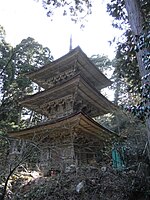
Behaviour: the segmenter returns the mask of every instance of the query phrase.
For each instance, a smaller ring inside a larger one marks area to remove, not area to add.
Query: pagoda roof
[[[105,97],[96,89],[90,84],[90,81],[84,78],[79,74],[71,78],[61,85],[57,86],[55,86],[46,90],[39,92],[33,95],[29,95],[20,101],[20,104],[30,109],[42,114],[46,116],[48,116],[48,112],[47,114],[44,109],[44,105],[48,104],[53,101],[63,98],[67,96],[72,96],[74,100],[74,104],[80,99],[84,100],[92,105],[93,105],[90,116],[95,117],[97,116],[106,114],[116,109],[116,106],[110,101]]]
[[[35,126],[18,131],[10,132],[9,135],[11,137],[19,139],[31,139],[35,140],[39,137],[37,136],[43,136],[43,137],[47,136],[51,138],[55,137],[59,137],[64,131],[64,133],[68,131],[70,134],[70,130],[74,130],[77,133],[84,133],[89,134],[95,136],[100,139],[104,141],[109,141],[109,139],[111,139],[119,135],[113,132],[102,126],[94,120],[88,116],[84,113],[82,112],[78,112],[80,113],[71,114],[70,116],[66,116],[60,119],[48,121]]]
[[[101,89],[111,85],[112,82],[99,70],[81,49],[79,46],[78,46],[65,55],[54,61],[40,68],[33,72],[26,74],[33,82],[37,83],[37,84],[45,89],[49,88],[49,84],[48,80],[67,70],[68,70],[72,67],[73,68],[77,68],[86,78],[90,80],[90,81],[97,89]]]

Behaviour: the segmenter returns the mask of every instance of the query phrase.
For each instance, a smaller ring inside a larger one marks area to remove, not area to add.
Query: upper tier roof
[[[61,83],[63,82],[60,82],[67,78],[67,77],[69,73],[69,77],[71,76],[70,74],[75,75],[75,74],[80,72],[83,76],[90,80],[91,84],[92,84],[99,90],[108,86],[111,85],[111,81],[98,69],[86,55],[81,49],[79,46],[78,46],[65,55],[58,59],[42,67],[31,73],[26,74],[33,82],[37,83],[37,84],[45,89],[49,88],[54,85],[53,84],[52,82],[56,82]]]

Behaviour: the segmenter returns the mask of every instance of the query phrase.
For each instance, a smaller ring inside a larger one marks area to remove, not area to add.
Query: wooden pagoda
[[[95,121],[93,118],[111,112],[115,109],[115,106],[106,98],[100,93],[100,90],[110,85],[111,81],[103,74],[100,71],[89,59],[81,49],[79,46],[62,57],[50,63],[34,72],[28,74],[27,76],[34,82],[44,89],[44,90],[21,100],[21,105],[29,109],[46,116],[48,120],[45,122],[32,127],[15,132],[10,133],[10,136],[18,139],[40,141],[41,150],[40,163],[40,167],[45,170],[49,170],[52,168],[59,169],[65,169],[71,165],[80,165],[95,162],[98,154],[104,146],[114,135],[111,131],[105,128]]]

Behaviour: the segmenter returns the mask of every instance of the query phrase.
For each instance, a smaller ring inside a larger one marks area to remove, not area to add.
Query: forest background
[[[122,39],[117,42],[116,56],[113,60],[109,60],[108,56],[100,55],[94,55],[90,58],[96,65],[104,73],[109,69],[113,70],[113,74],[111,78],[114,83],[112,87],[114,91],[114,103],[120,106],[120,112],[99,119],[102,124],[127,138],[124,143],[128,148],[128,162],[127,166],[136,166],[135,173],[138,173],[139,167],[148,163],[149,147],[149,118],[150,112],[149,99],[150,85],[149,83],[150,77],[149,69],[150,71],[149,45],[150,31],[149,29],[150,5],[149,1],[143,0],[135,0],[132,2],[120,0],[121,1],[113,0],[107,3],[107,11],[114,19],[113,26],[124,31]],[[20,43],[14,47],[7,43],[5,36],[5,30],[1,25],[0,30],[0,80],[1,92],[0,115],[1,155],[1,160],[6,161],[9,146],[7,134],[8,131],[20,128],[28,127],[37,123],[44,119],[39,115],[31,111],[21,108],[19,104],[19,99],[40,89],[25,77],[25,73],[32,71],[44,65],[53,60],[50,49],[41,45],[32,38],[23,39]],[[91,11],[92,5],[90,1],[85,1],[83,6],[82,1],[74,1],[72,6],[64,2],[54,1],[43,1],[43,4],[47,11],[47,15],[51,17],[53,11],[62,6],[65,12],[64,13],[69,15],[75,22],[79,20],[80,14],[82,19],[83,13],[89,14]],[[133,189],[129,195],[129,190],[125,192],[131,197],[137,191],[136,195],[143,194],[145,199],[149,197],[149,189],[147,189],[147,182],[149,175],[144,173],[143,177],[137,181],[140,183],[137,190],[137,182],[134,186]],[[2,165],[1,174],[5,183],[7,183],[8,176],[13,174],[7,175]],[[131,15],[134,8],[135,20]],[[6,192],[5,187],[2,196]],[[146,175],[146,181],[143,181]],[[134,26],[135,23],[138,31]],[[130,117],[128,113],[132,113]],[[145,167],[141,168],[145,171]]]

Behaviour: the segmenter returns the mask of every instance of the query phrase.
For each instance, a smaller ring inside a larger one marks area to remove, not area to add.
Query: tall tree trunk
[[[134,36],[140,36],[143,32],[143,26],[145,21],[144,20],[144,15],[141,9],[140,2],[139,0],[125,0],[125,4],[128,15],[129,23],[131,27],[132,32]],[[145,68],[143,61],[142,56],[150,50],[148,49],[144,48],[146,49],[139,49],[139,52],[137,52],[137,57],[141,78],[147,74],[148,74],[148,72]],[[150,150],[150,117],[146,119],[147,131],[148,133],[149,149]],[[148,80],[142,79],[142,84],[144,84],[148,82],[150,83],[150,77],[148,77]],[[149,107],[150,106],[150,102],[149,99],[147,103]],[[150,152],[149,153],[149,159],[150,157]]]

